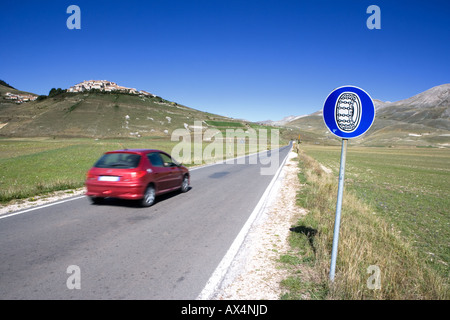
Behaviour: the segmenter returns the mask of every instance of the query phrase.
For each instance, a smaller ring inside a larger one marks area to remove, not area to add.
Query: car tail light
[[[89,171],[88,171],[86,175],[86,179],[90,180],[88,179],[94,179],[95,177],[95,175]]]
[[[132,172],[131,175],[131,179],[139,179],[143,177],[147,174],[147,171],[135,171],[137,172]]]

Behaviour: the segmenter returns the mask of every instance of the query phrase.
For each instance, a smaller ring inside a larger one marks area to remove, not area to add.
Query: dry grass
[[[414,249],[402,239],[393,226],[374,213],[373,209],[349,192],[344,191],[336,275],[334,283],[328,281],[330,264],[337,191],[337,177],[325,172],[317,161],[300,151],[300,162],[301,170],[300,181],[304,184],[298,196],[299,205],[309,209],[308,215],[297,222],[296,230],[314,230],[314,236],[306,241],[300,239],[309,236],[304,232],[293,233],[291,243],[298,248],[304,262],[309,255],[311,262],[302,266],[308,270],[305,274],[314,273],[316,296],[326,299],[450,299],[447,280],[438,275],[436,271],[424,264]],[[373,272],[368,272],[369,266],[376,266],[380,271],[380,288],[371,290]],[[292,294],[286,298],[297,298],[302,296],[300,292]],[[311,281],[298,276],[297,281]]]

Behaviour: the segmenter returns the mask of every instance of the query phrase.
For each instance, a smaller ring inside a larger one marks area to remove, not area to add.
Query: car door
[[[146,155],[151,164],[154,178],[154,182],[156,186],[156,191],[161,192],[165,191],[171,188],[171,180],[170,176],[171,172],[169,167],[164,166],[164,163],[161,157],[159,152],[152,152]]]
[[[163,164],[165,168],[169,169],[168,182],[169,188],[176,188],[181,186],[182,180],[182,173],[180,168],[179,167],[168,154],[164,153],[160,153],[161,159],[163,160]]]

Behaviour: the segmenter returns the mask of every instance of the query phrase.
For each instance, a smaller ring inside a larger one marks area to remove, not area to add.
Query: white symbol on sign
[[[361,103],[359,98],[357,94],[350,92],[344,92],[338,97],[335,107],[335,119],[339,129],[345,132],[351,132],[355,130],[358,126],[360,122],[361,116]]]

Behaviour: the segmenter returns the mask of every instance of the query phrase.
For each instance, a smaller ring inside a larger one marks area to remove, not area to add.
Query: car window
[[[165,154],[161,153],[160,154],[160,155],[165,166],[169,166],[173,165],[173,161],[171,157]]]
[[[161,158],[159,153],[153,152],[155,153],[149,153],[147,156],[149,160],[152,165],[152,166],[159,167],[163,167],[163,160]]]
[[[125,169],[136,168],[139,164],[141,156],[137,154],[125,153],[109,153],[104,155],[95,163],[94,167],[101,168],[116,168]]]

